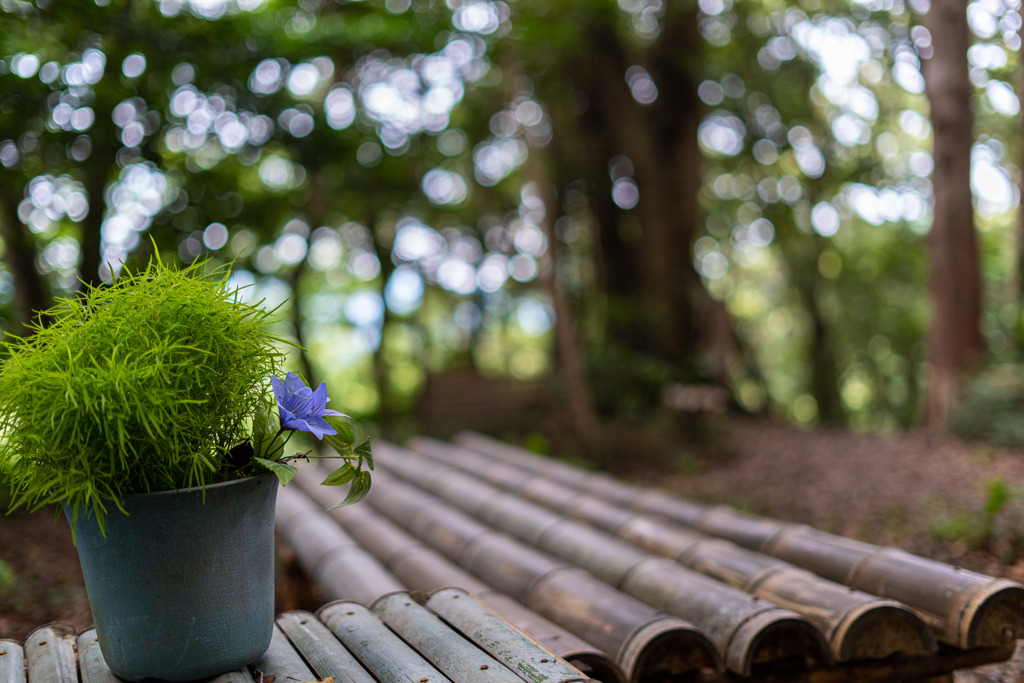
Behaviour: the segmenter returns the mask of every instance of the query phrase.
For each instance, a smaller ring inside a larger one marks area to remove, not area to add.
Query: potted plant
[[[358,501],[369,489],[372,460],[368,441],[358,442],[343,414],[327,408],[326,386],[313,390],[292,373],[280,379],[284,341],[269,331],[270,312],[245,302],[228,285],[227,268],[205,271],[202,263],[178,270],[163,263],[157,254],[143,270],[127,271],[109,286],[90,287],[41,315],[30,336],[7,343],[8,356],[0,365],[0,465],[7,467],[13,490],[12,505],[34,509],[59,503],[70,521],[104,658],[114,673],[125,679],[189,680],[221,674],[252,662],[268,648],[273,628],[273,514],[278,480],[285,485],[294,473],[294,459],[325,456],[285,451],[288,439],[298,430],[328,442],[343,462],[323,483],[351,485],[343,504]]]

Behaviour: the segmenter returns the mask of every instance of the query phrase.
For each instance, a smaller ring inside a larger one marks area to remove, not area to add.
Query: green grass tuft
[[[25,505],[32,509],[59,502],[72,506],[75,519],[84,509],[94,513],[101,525],[111,503],[119,508],[124,495],[205,485],[239,475],[229,468],[228,449],[248,438],[253,417],[274,405],[268,379],[281,365],[280,340],[265,327],[271,313],[243,302],[236,292],[228,291],[226,268],[204,273],[202,263],[178,271],[155,258],[144,270],[122,274],[113,285],[90,288],[79,297],[63,300],[41,318],[52,322],[34,328],[32,336],[8,342],[9,358],[0,365],[0,469],[4,469],[13,489],[12,506]]]

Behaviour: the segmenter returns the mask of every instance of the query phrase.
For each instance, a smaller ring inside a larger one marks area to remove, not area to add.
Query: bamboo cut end
[[[935,637],[924,621],[906,607],[896,602],[886,601],[881,604],[876,602],[850,612],[835,629],[831,638],[834,659],[839,662],[855,660],[882,659],[895,654],[910,655],[922,655],[934,652],[937,648]]]
[[[732,635],[726,648],[726,667],[743,676],[801,670],[830,665],[832,660],[827,643],[822,635],[810,623],[783,610],[769,610],[756,615],[749,619]]]
[[[958,638],[959,646],[965,649],[980,647],[999,647],[1024,636],[1024,587],[1012,581],[998,580],[988,584],[974,594],[966,601],[960,621]]]
[[[630,676],[631,683],[656,683],[669,680],[688,680],[690,676],[698,680],[701,671],[708,669],[718,672],[723,668],[722,662],[713,644],[701,633],[685,622],[674,619],[660,619],[640,629],[631,636],[623,647],[618,659]]]

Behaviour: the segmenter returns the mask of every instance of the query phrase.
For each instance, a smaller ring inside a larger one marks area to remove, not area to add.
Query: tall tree
[[[967,53],[970,40],[965,4],[957,0],[934,0],[924,22],[932,35],[933,55],[924,68],[927,95],[931,106],[934,168],[932,182],[935,200],[933,225],[928,239],[932,317],[929,339],[929,362],[931,370],[926,419],[931,426],[942,426],[955,396],[958,383],[964,375],[977,367],[985,347],[980,327],[981,305],[981,280],[979,254],[970,184],[972,136],[971,83],[969,79]]]

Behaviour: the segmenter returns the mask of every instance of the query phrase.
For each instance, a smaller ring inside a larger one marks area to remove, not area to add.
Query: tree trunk
[[[932,318],[929,342],[930,377],[926,418],[928,426],[941,428],[944,424],[961,378],[976,367],[984,350],[984,342],[980,328],[981,284],[978,246],[974,223],[970,181],[970,166],[972,138],[971,87],[966,53],[970,42],[965,6],[960,0],[934,0],[924,21],[932,36],[934,55],[925,64],[926,91],[931,107],[934,147],[934,169],[932,180],[935,199],[933,226],[928,237]]]
[[[544,284],[552,301],[555,315],[555,334],[558,369],[564,382],[574,431],[582,444],[592,451],[601,445],[600,426],[584,371],[578,342],[570,308],[561,282],[559,250],[553,226],[559,211],[555,193],[547,174],[542,157],[545,151],[538,149],[530,152],[528,174],[537,184],[545,209],[545,215],[542,226],[548,241],[548,256],[550,263]]]
[[[0,199],[0,235],[3,239],[4,247],[4,258],[14,280],[14,324],[10,326],[12,334],[23,335],[30,333],[27,325],[37,320],[37,314],[51,306],[51,296],[46,281],[36,268],[36,259],[37,253],[32,237],[18,217],[17,202],[12,198]]]

